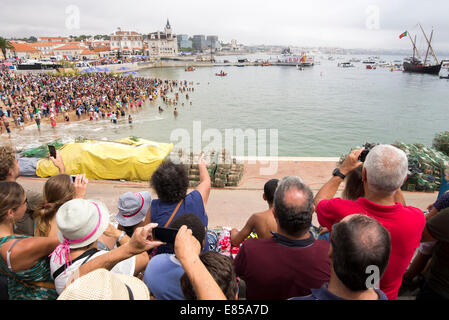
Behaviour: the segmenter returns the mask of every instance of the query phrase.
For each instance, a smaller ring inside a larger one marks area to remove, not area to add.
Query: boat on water
[[[343,63],[338,63],[337,66],[340,67],[345,68],[354,67],[354,65],[350,62],[341,62]]]
[[[377,62],[372,59],[368,59],[366,61],[365,59],[362,63],[364,64],[371,65],[377,64],[375,63]]]
[[[299,65],[303,67],[309,67],[314,66],[314,57],[310,55],[309,55],[305,52],[303,52],[299,54],[293,54],[289,48],[283,50],[281,56],[278,56],[277,61],[277,65],[286,66],[295,66]]]
[[[222,71],[219,73],[214,74],[217,76],[227,76],[227,73],[226,73]]]
[[[19,70],[41,70],[54,69],[61,68],[62,66],[58,64],[52,62],[33,60],[35,59],[30,59],[21,63],[17,64],[16,69]]]
[[[426,52],[425,57],[423,62],[419,51],[416,46],[416,36],[415,34],[414,41],[408,31],[406,31],[400,35],[400,39],[406,36],[409,36],[413,47],[413,56],[409,58],[405,58],[403,64],[403,71],[406,72],[419,73],[437,75],[439,74],[443,63],[443,61],[439,61],[431,45],[432,40],[434,31],[432,29],[430,36],[430,40],[427,36],[424,30],[420,24],[418,24],[427,42],[428,46]],[[429,50],[435,60],[434,64],[427,63]]]
[[[271,62],[265,61],[261,63],[261,66],[270,66],[273,64],[269,63]]]
[[[195,71],[195,68],[192,66],[188,66],[190,67],[186,67],[185,69],[186,73],[188,71]]]
[[[366,64],[366,69],[371,70],[376,70],[377,66],[376,68],[376,65],[374,65],[368,64],[367,66]]]

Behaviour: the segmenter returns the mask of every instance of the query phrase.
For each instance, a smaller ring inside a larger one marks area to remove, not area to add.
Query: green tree
[[[6,50],[9,49],[13,49],[13,47],[11,43],[7,40],[1,37],[0,38],[0,49],[2,52],[4,59],[6,59]]]

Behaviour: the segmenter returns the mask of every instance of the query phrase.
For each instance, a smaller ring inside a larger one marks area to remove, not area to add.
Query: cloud
[[[410,49],[410,41],[398,39],[398,35],[405,30],[422,35],[417,26],[418,22],[422,23],[428,33],[435,26],[434,43],[435,49],[449,49],[449,21],[447,17],[449,2],[442,0],[433,0],[431,6],[416,0],[323,0],[305,1],[283,0],[272,1],[262,0],[229,0],[224,2],[200,0],[191,1],[171,0],[164,1],[130,0],[123,1],[89,0],[18,0],[2,4],[0,15],[0,35],[6,37],[42,36],[96,34],[110,34],[118,28],[148,33],[163,29],[168,18],[176,34],[196,34],[215,35],[227,42],[233,39],[246,44],[268,44],[316,46],[338,46],[345,47]],[[65,10],[70,5],[78,6],[80,14],[80,29],[66,29],[67,14]]]

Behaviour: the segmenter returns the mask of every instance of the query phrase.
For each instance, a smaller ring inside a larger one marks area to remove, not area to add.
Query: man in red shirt
[[[425,216],[421,210],[410,206],[406,206],[394,200],[400,198],[400,188],[407,177],[408,165],[407,157],[404,152],[390,145],[378,145],[369,151],[364,163],[359,161],[360,155],[364,148],[352,151],[339,168],[335,169],[332,178],[323,186],[315,197],[316,212],[320,225],[332,230],[332,226],[346,216],[357,213],[365,214],[376,219],[389,231],[391,238],[391,253],[388,266],[380,281],[380,289],[387,295],[389,300],[396,300],[403,276],[412,258],[415,251],[419,246],[423,229],[425,225]],[[363,164],[362,179],[365,193],[365,197],[353,201],[334,198],[340,184],[348,173]]]

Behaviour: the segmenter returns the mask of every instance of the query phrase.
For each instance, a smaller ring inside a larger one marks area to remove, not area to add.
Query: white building
[[[119,27],[116,32],[110,35],[110,47],[111,51],[115,51],[120,52],[123,54],[131,54],[141,52],[143,52],[144,48],[143,43],[143,36],[135,31],[122,31]]]
[[[146,54],[151,57],[173,57],[178,55],[178,44],[176,35],[171,32],[173,31],[167,18],[167,23],[163,32],[159,31],[148,34],[148,35],[145,41],[148,47],[146,50]]]

